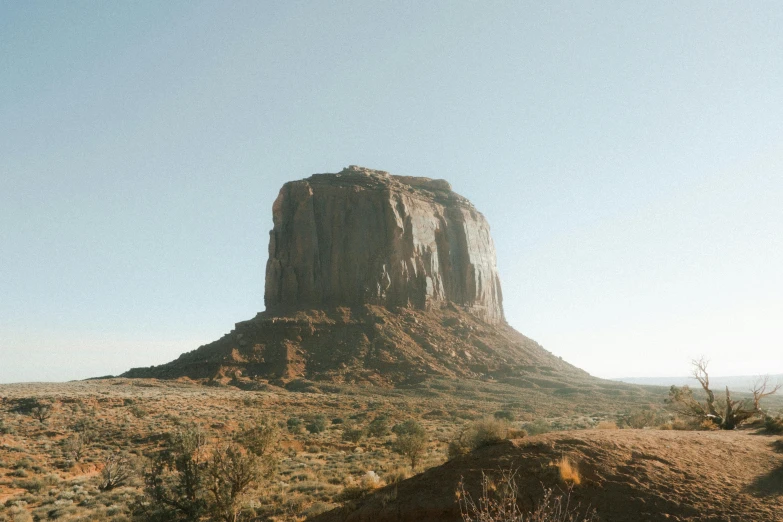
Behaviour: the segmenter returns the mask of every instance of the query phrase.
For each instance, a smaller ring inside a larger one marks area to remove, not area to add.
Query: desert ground
[[[197,424],[207,435],[207,446],[216,447],[257,425],[274,426],[273,469],[243,494],[240,519],[290,521],[319,517],[315,520],[462,520],[455,494],[462,476],[468,492],[479,495],[480,474],[513,470],[531,503],[542,494],[544,486],[570,490],[576,504],[595,507],[601,520],[779,520],[783,501],[781,437],[767,434],[759,426],[731,432],[694,431],[664,408],[666,389],[592,380],[589,389],[574,392],[574,384],[526,387],[492,381],[432,379],[403,388],[340,385],[299,381],[288,389],[270,385],[252,392],[229,386],[205,386],[183,379],[172,381],[121,378],[60,383],[0,385],[0,520],[131,520],[144,491],[144,478],[156,454],[165,448],[170,436]],[[483,423],[503,425],[502,434],[470,454],[450,457],[449,447],[468,426]],[[426,430],[426,445],[416,467],[395,449],[395,427],[413,419]],[[127,479],[107,488],[105,470],[115,455],[122,455],[128,469]],[[582,479],[578,485],[558,477],[556,462],[566,456]],[[771,414],[781,413],[781,401],[775,396],[767,404]]]

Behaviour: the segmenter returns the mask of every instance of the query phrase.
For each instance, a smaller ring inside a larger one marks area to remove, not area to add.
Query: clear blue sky
[[[0,382],[85,378],[163,362],[215,339],[263,309],[264,271],[272,202],[284,182],[357,164],[405,175],[444,177],[487,216],[495,238],[508,322],[553,352],[601,377],[687,374],[692,356],[707,355],[715,374],[783,373],[783,5],[778,2],[242,2],[0,2],[0,7]]]

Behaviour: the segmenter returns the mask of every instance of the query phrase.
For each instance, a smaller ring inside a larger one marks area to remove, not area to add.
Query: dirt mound
[[[565,456],[578,467],[582,482],[571,492],[571,503],[595,508],[602,522],[677,521],[783,521],[783,456],[774,438],[742,432],[694,432],[643,430],[589,430],[552,433],[503,443],[481,449],[465,457],[456,459],[395,485],[387,486],[362,500],[310,519],[314,522],[351,521],[461,521],[455,490],[462,476],[473,498],[478,499],[482,471],[518,470],[516,478],[524,508],[529,509],[541,499],[544,487],[567,489],[554,462]]]
[[[553,379],[562,383],[590,378],[587,373],[563,361],[507,325],[490,325],[452,303],[439,309],[419,310],[408,308],[389,309],[382,306],[338,307],[327,310],[294,311],[287,314],[260,313],[254,319],[236,324],[235,329],[218,340],[188,353],[165,365],[129,370],[123,377],[166,378],[188,377],[204,382],[214,381],[246,387],[259,386],[265,383],[306,385],[305,380],[341,383],[367,383],[383,386],[416,383],[429,376],[503,379],[546,383]]]

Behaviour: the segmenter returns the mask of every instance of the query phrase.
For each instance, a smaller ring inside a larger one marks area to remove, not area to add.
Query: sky
[[[714,376],[783,373],[783,36],[783,4],[776,2],[498,2],[449,1],[123,2],[0,2],[0,382],[60,381],[120,373],[132,367],[160,364],[216,339],[261,310],[272,203],[283,183],[355,164],[403,175],[445,178],[487,217],[496,243],[507,322],[557,355],[599,377],[686,375],[694,357],[706,356]]]

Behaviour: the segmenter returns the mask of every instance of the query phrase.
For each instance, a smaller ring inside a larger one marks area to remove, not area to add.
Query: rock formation
[[[285,184],[273,206],[273,228],[270,235],[265,294],[266,311],[247,321],[237,323],[233,332],[159,367],[131,369],[124,377],[189,378],[251,387],[267,383],[284,385],[303,380],[392,385],[415,382],[430,376],[503,379],[523,385],[549,386],[552,378],[567,376],[584,378],[587,374],[556,357],[505,323],[494,247],[485,218],[468,200],[454,193],[447,181],[403,176],[352,166],[336,174],[320,174]]]
[[[468,200],[456,194],[445,180],[397,176],[381,171],[352,166],[336,174],[322,174],[285,184],[273,206],[274,229],[270,232],[269,255],[266,272],[265,303],[268,311],[292,307],[300,309],[368,304],[425,309],[451,302],[462,306],[487,322],[496,324],[503,321],[502,297],[494,247],[487,222]]]

